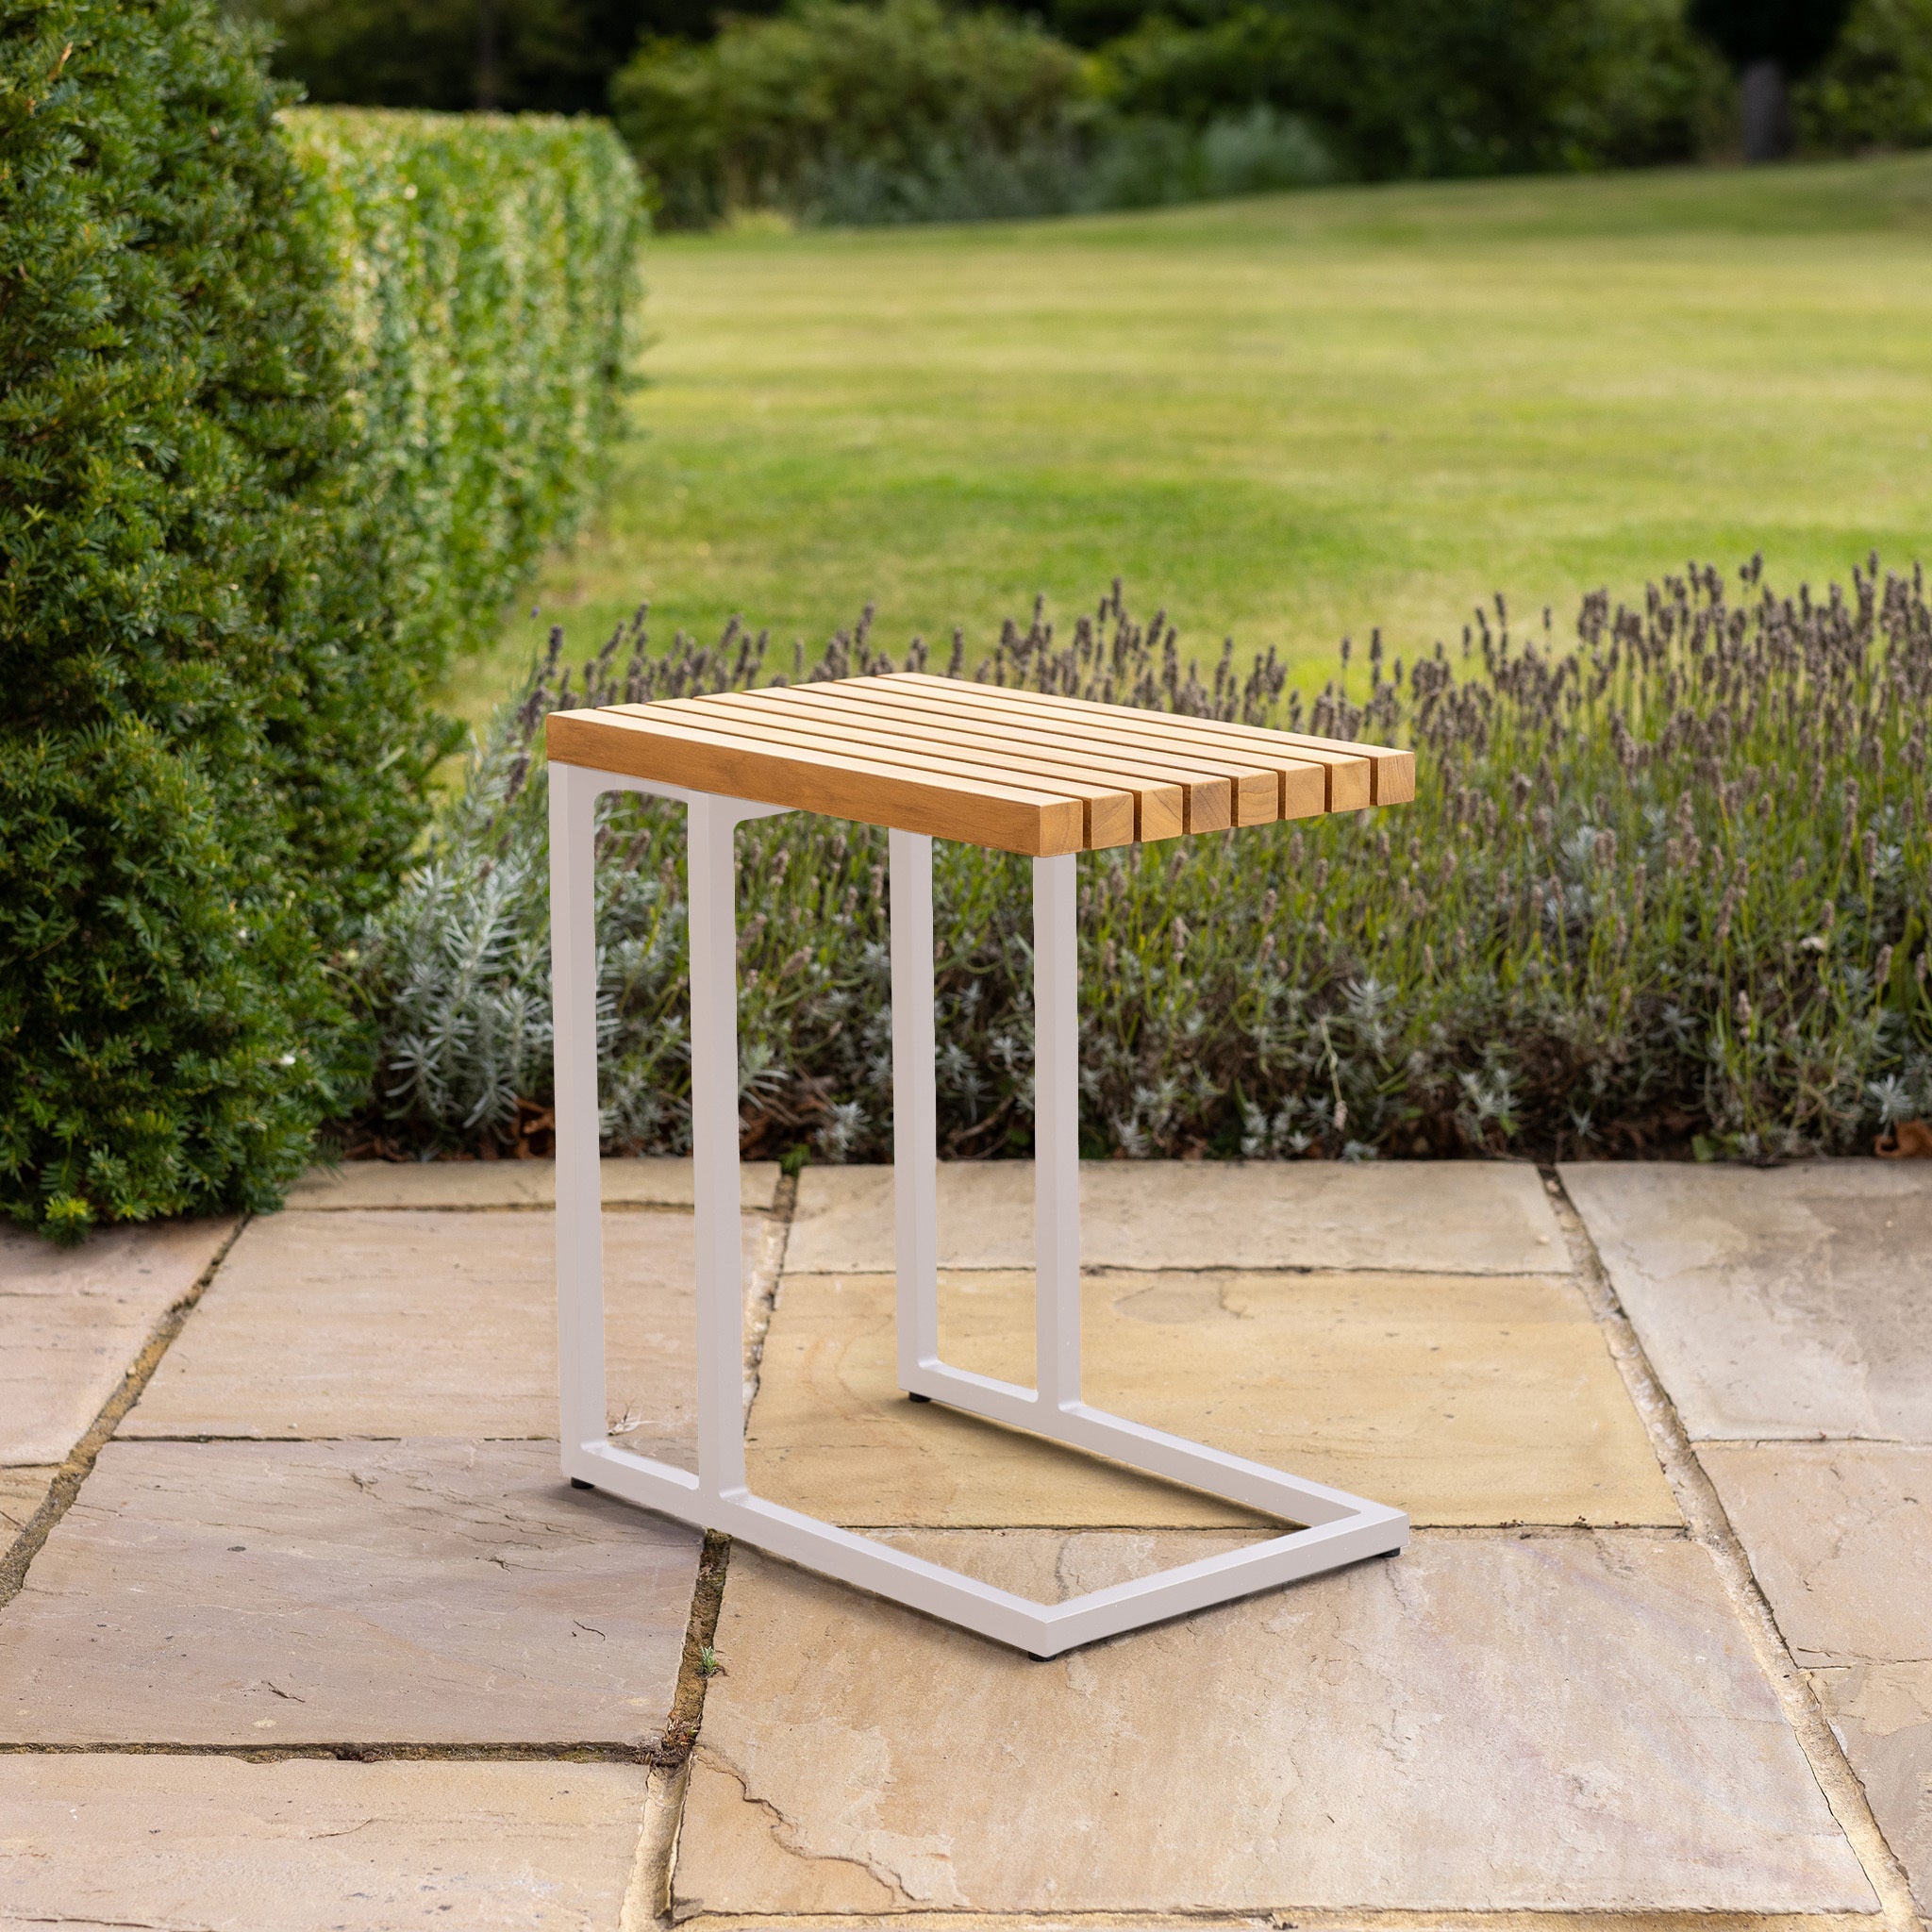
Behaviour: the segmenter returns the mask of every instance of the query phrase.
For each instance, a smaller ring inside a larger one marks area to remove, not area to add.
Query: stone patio
[[[1777,1172],[1632,1166],[1098,1164],[1084,1173],[1088,1384],[1105,1405],[1407,1508],[1418,1528],[1409,1551],[1041,1663],[740,1548],[708,1553],[697,1534],[560,1482],[556,1468],[549,1169],[506,1162],[349,1169],[306,1181],[278,1217],[99,1236],[73,1256],[0,1234],[0,1924],[381,1929],[421,1923],[632,1931],[900,1923],[1351,1927],[1907,1930],[1932,1908],[1932,1170],[1843,1161]],[[794,1186],[767,1165],[745,1170],[748,1457],[758,1491],[1050,1601],[1269,1533],[1261,1518],[898,1394],[891,1352],[890,1170],[808,1168]],[[610,1422],[651,1454],[690,1461],[690,1163],[606,1162]],[[1030,1170],[1005,1162],[941,1170],[941,1348],[967,1368],[1030,1375]]]

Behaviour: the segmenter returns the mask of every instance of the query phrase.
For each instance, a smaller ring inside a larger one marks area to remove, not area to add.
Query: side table
[[[559,711],[547,719],[556,1057],[557,1208],[562,1468],[570,1479],[758,1547],[1041,1657],[1403,1547],[1409,1527],[1403,1512],[1092,1408],[1080,1393],[1076,853],[1402,801],[1414,797],[1413,754],[910,673],[648,704]],[[739,823],[797,808],[889,828],[898,1374],[906,1392],[1046,1437],[1298,1524],[1265,1541],[1051,1605],[1030,1600],[750,1493],[743,1447],[734,833]],[[621,789],[687,807],[696,1247],[698,1467],[695,1475],[608,1441],[604,1367],[592,833],[597,794]],[[972,841],[1032,857],[1035,946],[1037,1387],[1028,1389],[945,1364],[938,1350],[932,838]]]

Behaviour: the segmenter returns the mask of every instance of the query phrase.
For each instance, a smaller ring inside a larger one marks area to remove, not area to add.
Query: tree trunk
[[[1782,65],[1774,59],[1761,58],[1748,64],[1741,75],[1740,100],[1744,157],[1747,162],[1756,163],[1776,160],[1788,154],[1791,144],[1787,84]]]

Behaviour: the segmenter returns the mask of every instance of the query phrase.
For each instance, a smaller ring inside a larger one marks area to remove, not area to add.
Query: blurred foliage
[[[982,134],[924,146],[911,164],[894,167],[872,158],[835,153],[811,167],[795,182],[786,213],[794,221],[831,225],[873,225],[909,222],[1003,219],[1160,206],[1318,185],[1336,174],[1331,156],[1304,120],[1260,106],[1218,117],[1199,130],[1163,117],[1097,117],[1088,124],[1028,136],[1009,148]]]
[[[1801,146],[1813,152],[1840,153],[1874,148],[1914,148],[1932,144],[1932,0],[1857,0],[1833,50],[1820,67],[1792,90],[1792,109]]]
[[[311,103],[431,109],[597,114],[607,111],[610,78],[636,49],[642,31],[708,36],[715,25],[712,0],[228,0],[235,12],[266,27],[275,38],[274,71],[298,83]],[[748,9],[768,10],[774,0]]]
[[[807,213],[825,175],[859,166],[914,180],[944,171],[943,158],[983,153],[1020,157],[1068,139],[1090,88],[1080,57],[1041,28],[998,11],[948,13],[934,0],[801,0],[787,14],[772,20],[730,19],[707,45],[649,42],[615,79],[610,95],[618,124],[660,189],[667,217],[683,225],[703,224],[736,210],[764,208]]]
[[[1387,665],[1379,636],[1306,707],[1273,658],[1183,667],[1163,617],[1137,625],[1115,590],[1063,644],[1041,620],[1008,627],[982,677],[1117,702],[1416,746],[1420,785],[1414,805],[1083,855],[1080,861],[1082,1139],[1089,1156],[1329,1157],[1695,1153],[1755,1159],[1868,1149],[1879,1130],[1932,1112],[1931,617],[1921,575],[1879,576],[1875,558],[1846,593],[1774,595],[1754,559],[1732,599],[1715,569],[1655,584],[1637,608],[1587,597],[1571,641],[1513,626],[1501,598],[1464,630],[1459,648]],[[391,1155],[531,1149],[551,1092],[542,719],[551,708],[745,688],[770,679],[765,641],[732,625],[717,646],[649,651],[641,612],[574,681],[552,650],[481,742],[423,870],[372,928],[361,988],[385,1041],[375,1106],[349,1128],[352,1151]],[[752,823],[740,833],[740,1120],[747,1153],[890,1158],[891,1058],[885,834],[800,813]],[[615,793],[599,808],[598,971],[604,1137],[611,1148],[681,1152],[690,1136],[682,812]],[[1031,932],[1025,859],[942,841],[935,878],[941,1151],[951,1158],[1031,1150]],[[791,678],[891,673],[863,624]]]
[[[1154,205],[1350,177],[1375,180],[1649,165],[1735,154],[1741,124],[1733,67],[1764,54],[1805,81],[1776,118],[1814,152],[1920,142],[1932,117],[1925,0],[1052,0],[1038,13],[926,0],[768,0],[723,9],[705,0],[228,0],[279,37],[276,67],[322,102],[614,113],[660,189],[671,224],[700,226],[752,209],[836,224],[1020,216]]]
[[[1123,111],[1160,113],[1197,125],[1231,108],[1260,103],[1307,118],[1350,173],[1367,179],[1476,175],[1682,160],[1695,155],[1727,110],[1729,86],[1720,63],[1689,34],[1674,0],[1241,0],[1195,19],[1157,14],[1103,51],[1108,96]]]
[[[649,42],[612,84],[613,109],[678,225],[701,225],[745,209],[773,208],[795,220],[846,223],[1043,213],[1149,205],[1319,182],[1340,174],[1366,178],[1490,174],[1686,159],[1712,142],[1731,109],[1723,64],[1686,30],[1676,0],[1213,0],[1145,17],[1084,62],[1066,42],[994,10],[948,14],[933,0],[799,0],[776,20],[730,20],[711,42]]]

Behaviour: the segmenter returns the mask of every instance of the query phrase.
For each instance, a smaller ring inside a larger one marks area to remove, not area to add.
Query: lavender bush
[[[1449,648],[1390,663],[1379,634],[1306,707],[1270,654],[1239,671],[1230,642],[1208,675],[1182,664],[1164,615],[1138,625],[1115,590],[1062,643],[1041,615],[1008,627],[979,677],[1107,700],[1416,746],[1421,791],[1414,806],[1083,856],[1081,865],[1083,1140],[1090,1154],[1248,1158],[1634,1154],[1676,1149],[1751,1159],[1863,1149],[1893,1123],[1932,1114],[1926,743],[1932,710],[1932,617],[1920,571],[1880,577],[1875,557],[1845,593],[1774,595],[1754,558],[1732,595],[1716,569],[1694,566],[1650,588],[1641,609],[1586,597],[1572,640],[1515,628],[1500,595]],[[541,1151],[550,1077],[541,720],[552,708],[769,683],[767,641],[731,626],[716,647],[650,652],[642,613],[573,679],[551,651],[474,754],[466,786],[408,891],[371,931],[358,969],[386,1041],[377,1093],[350,1140],[366,1152]],[[741,1096],[745,1151],[839,1159],[890,1158],[885,834],[797,815],[748,825],[741,835]],[[608,802],[600,829],[600,980],[609,1145],[675,1152],[689,1141],[682,827],[674,808],[625,797]],[[965,845],[937,849],[941,1149],[952,1158],[1025,1154],[1031,1147],[1030,904],[1024,860]],[[791,679],[890,672],[866,618]]]

